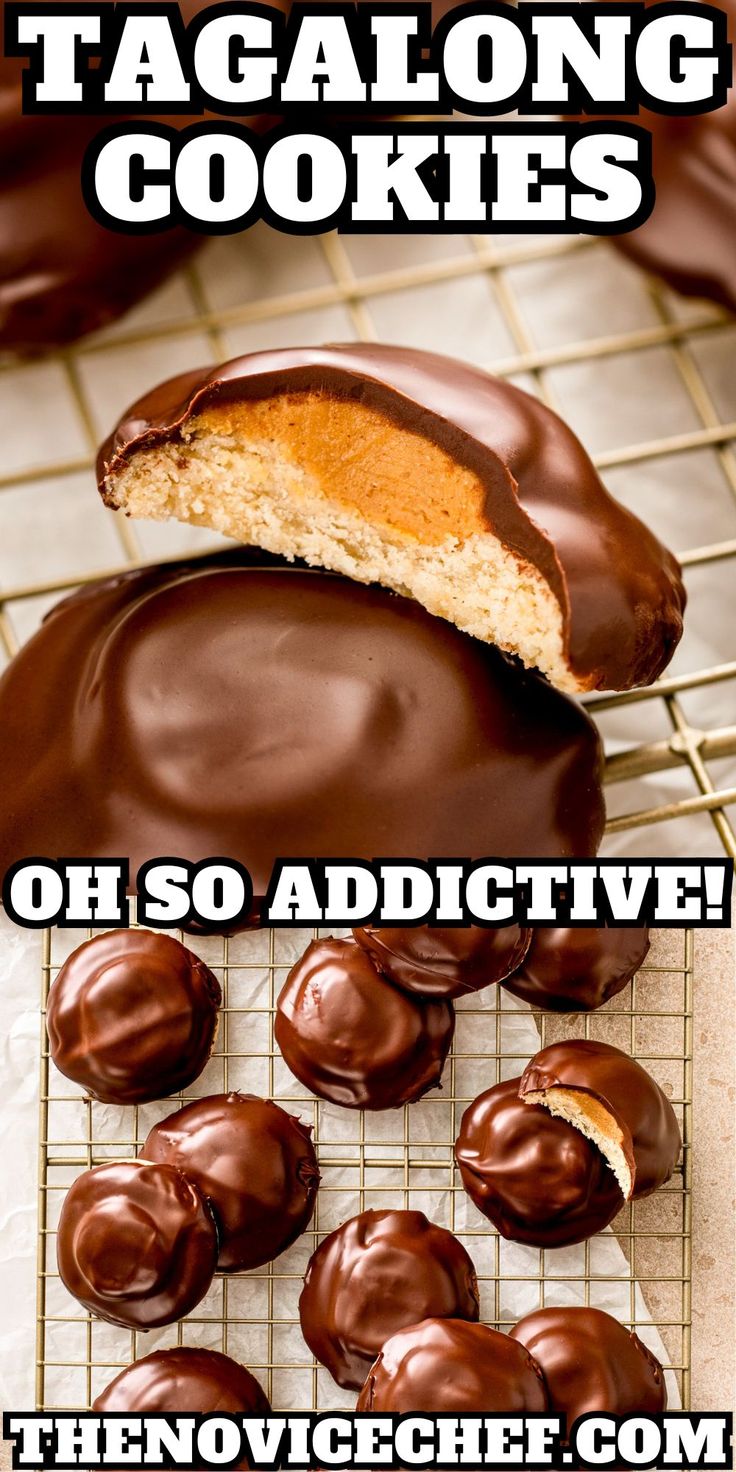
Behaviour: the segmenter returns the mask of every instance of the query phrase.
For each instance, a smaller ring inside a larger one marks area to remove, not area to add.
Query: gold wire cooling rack
[[[559,369],[585,369],[590,383],[606,367],[630,358],[648,364],[651,351],[664,351],[688,406],[688,428],[602,450],[595,458],[600,470],[611,477],[627,468],[686,461],[702,452],[712,456],[727,492],[734,522],[716,542],[705,518],[697,527],[699,544],[679,553],[688,576],[706,569],[710,579],[736,573],[736,419],[725,419],[700,358],[701,345],[718,338],[733,356],[732,320],[702,304],[682,311],[666,291],[651,282],[646,324],[540,347],[518,295],[517,269],[558,261],[565,277],[556,285],[574,299],[583,253],[609,251],[609,244],[589,238],[525,236],[501,242],[484,237],[467,237],[463,254],[435,249],[389,269],[356,271],[345,239],[330,234],[318,242],[330,272],[328,281],[215,308],[199,263],[187,272],[188,306],[165,322],[114,331],[113,347],[144,355],[152,344],[197,336],[215,360],[233,355],[233,332],[278,327],[280,342],[301,334],[306,317],[326,320],[338,306],[360,339],[376,339],[375,305],[445,283],[449,293],[433,307],[438,314],[432,345],[442,350],[453,305],[450,288],[472,277],[486,276],[512,352],[487,364],[495,373],[524,382],[554,407],[559,407],[554,375]],[[730,721],[730,706],[722,698],[715,720],[708,713],[714,685],[736,693],[736,658],[731,658],[732,620],[725,610],[718,659],[704,667],[666,675],[651,688],[589,697],[586,703],[607,734],[607,719],[622,721],[625,736],[607,756],[610,816],[607,831],[619,854],[657,850],[658,837],[642,848],[641,828],[677,819],[680,836],[688,819],[703,852],[710,845],[736,859],[736,832],[728,811],[736,799],[736,725]],[[87,451],[52,464],[24,466],[0,478],[0,491],[89,471],[102,433],[90,401],[90,377],[112,339],[104,335],[53,359],[63,375],[86,436]],[[117,563],[0,586],[0,654],[13,655],[19,643],[14,614],[23,604],[145,561],[134,525],[119,516],[114,519],[120,554]],[[304,243],[295,240],[291,279],[298,282]],[[697,480],[677,490],[684,503],[700,495]],[[611,405],[611,433],[616,433],[616,407]],[[652,733],[655,706],[659,729]],[[183,361],[169,372],[192,366]],[[630,323],[630,309],[620,319]]]
[[[54,1227],[63,1192],[79,1171],[112,1155],[130,1155],[173,1104],[116,1112],[77,1097],[42,1054],[40,1106],[37,1400],[39,1408],[83,1408],[133,1355],[182,1340],[225,1349],[254,1368],[276,1408],[334,1408],[345,1399],[310,1360],[300,1334],[296,1310],[300,1280],[315,1238],[364,1205],[413,1205],[458,1231],[477,1262],[487,1322],[509,1322],[509,1293],[520,1295],[526,1312],[568,1290],[605,1307],[607,1288],[627,1295],[618,1315],[635,1325],[655,1322],[686,1408],[690,1391],[690,1177],[693,942],[688,931],[671,933],[661,965],[654,951],[633,985],[601,1013],[584,1018],[539,1017],[543,1042],[563,1033],[602,1036],[639,1056],[667,1087],[684,1122],[683,1168],[665,1190],[620,1214],[615,1233],[625,1256],[608,1282],[599,1239],[562,1257],[509,1249],[468,1206],[454,1171],[451,1148],[464,1104],[497,1078],[513,1076],[523,1060],[513,1030],[513,1005],[500,991],[460,1005],[455,1046],[441,1096],[385,1117],[334,1110],[296,1092],[272,1043],[271,1012],[297,940],[291,931],[197,945],[221,978],[226,998],[217,1054],[202,1081],[202,1092],[238,1086],[296,1106],[313,1124],[324,1178],[312,1230],[273,1266],[242,1278],[222,1279],[193,1316],[166,1335],[130,1336],[84,1316],[56,1277]],[[134,360],[135,386],[116,393],[115,408],[163,372],[145,366],[157,345],[169,344],[168,373],[191,366],[191,340],[217,361],[259,343],[259,332],[271,343],[335,336],[335,315],[363,340],[386,335],[387,312],[413,294],[434,293],[432,347],[448,350],[454,287],[484,277],[508,346],[485,365],[533,390],[560,409],[556,374],[569,370],[595,377],[618,363],[646,364],[663,353],[689,410],[681,423],[642,432],[593,456],[607,479],[639,469],[708,463],[726,493],[733,522],[720,518],[716,541],[705,517],[688,514],[694,544],[680,554],[688,577],[721,578],[736,568],[736,418],[703,368],[702,345],[732,344],[733,322],[705,305],[680,305],[655,283],[648,283],[646,320],[635,319],[628,303],[600,334],[579,324],[552,343],[540,339],[517,286],[519,270],[558,269],[557,285],[573,302],[582,266],[611,248],[591,239],[536,237],[429,242],[426,254],[397,247],[384,269],[379,248],[356,269],[351,243],[331,234],[315,245],[328,269],[319,280],[300,270],[306,243],[293,240],[287,290],[242,292],[236,304],[215,302],[207,276],[207,249],[184,276],[185,294],[164,322],[136,314],[109,333],[48,360],[84,434],[70,453],[0,473],[0,492],[63,488],[90,470],[103,432],[91,387],[113,351]],[[708,645],[708,663],[667,675],[648,690],[592,696],[587,702],[607,737],[608,840],[619,852],[656,852],[667,830],[670,850],[680,842],[736,857],[736,833],[728,811],[736,799],[736,732],[725,697],[736,688],[736,668],[725,614],[721,638]],[[39,608],[80,584],[150,560],[134,524],[112,516],[115,550],[59,571],[28,557],[21,577],[6,565],[0,580],[0,655],[13,656]],[[84,938],[55,931],[44,936],[43,997],[67,949]]]
[[[647,962],[630,986],[602,1011],[584,1016],[535,1015],[543,1044],[561,1036],[594,1036],[617,1044],[641,1059],[667,1090],[682,1124],[685,1151],[674,1179],[651,1198],[626,1206],[615,1223],[615,1240],[606,1233],[579,1247],[545,1253],[504,1243],[468,1201],[455,1170],[452,1147],[464,1108],[476,1094],[500,1078],[515,1077],[528,1057],[530,1012],[496,986],[459,1003],[455,1041],[440,1093],[386,1114],[360,1114],[314,1100],[288,1073],[272,1038],[274,1003],[291,962],[315,933],[260,931],[232,939],[197,940],[197,948],[222,981],[224,1006],[216,1053],[192,1092],[154,1105],[115,1110],[86,1099],[53,1068],[44,1045],[41,1067],[37,1369],[38,1409],[83,1409],[130,1360],[159,1347],[192,1343],[226,1351],[250,1364],[277,1410],[353,1408],[311,1358],[300,1334],[297,1306],[303,1271],[318,1239],[354,1212],[369,1207],[413,1207],[455,1231],[471,1253],[479,1273],[482,1318],[499,1327],[546,1303],[574,1301],[609,1307],[645,1337],[652,1322],[663,1341],[665,1363],[676,1376],[684,1408],[690,1396],[690,1318],[693,934],[689,930],[657,934]],[[216,1278],[214,1289],[188,1319],[166,1331],[145,1336],[116,1329],[89,1318],[64,1289],[56,1272],[55,1227],[64,1191],[79,1172],[103,1160],[134,1155],[154,1121],[165,1117],[185,1099],[231,1087],[267,1094],[312,1124],[322,1175],[315,1218],[305,1236],[272,1265],[249,1274]],[[55,930],[44,935],[42,1006],[62,959],[84,937]]]

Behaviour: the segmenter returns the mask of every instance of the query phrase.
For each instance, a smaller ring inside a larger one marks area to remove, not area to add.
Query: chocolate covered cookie
[[[106,504],[130,514],[209,525],[244,542],[399,590],[479,639],[501,646],[566,690],[624,688],[650,682],[665,668],[681,635],[685,596],[677,562],[638,519],[611,498],[573,432],[540,401],[480,369],[433,354],[374,343],[258,352],[215,368],[187,373],[146,393],[125,413],[99,455],[99,484]]]
[[[194,862],[225,854],[249,870],[256,898],[265,895],[276,857],[310,857],[579,856],[595,854],[603,829],[599,741],[592,723],[570,699],[411,601],[325,573],[257,566],[247,553],[190,565],[156,567],[90,585],[57,606],[0,678],[0,874],[21,858],[42,854],[128,856],[132,880],[143,862],[170,854]]]
[[[259,1267],[280,1255],[307,1227],[313,1215],[320,1176],[310,1128],[270,1100],[234,1092],[194,1100],[152,1128],[141,1152],[143,1158],[177,1167],[193,1181],[211,1206],[217,1222],[219,1243],[218,1268],[229,1273]]]
[[[667,1409],[667,1394],[662,1366],[637,1336],[609,1314],[597,1308],[578,1306],[544,1308],[527,1315],[511,1330],[511,1337],[524,1345],[541,1369],[547,1390],[550,1410],[566,1418],[568,1435],[577,1418],[586,1414],[605,1413],[621,1416],[642,1414],[655,1416]]]
[[[270,1413],[271,1407],[261,1385],[246,1368],[229,1356],[210,1349],[180,1346],[171,1349],[159,1350],[134,1362],[120,1373],[94,1401],[92,1409],[99,1414],[133,1411],[140,1414],[167,1412],[176,1413],[213,1413],[262,1415]]]
[[[383,1344],[398,1330],[431,1317],[477,1320],[479,1311],[478,1286],[475,1270],[467,1251],[449,1231],[430,1222],[422,1212],[406,1210],[366,1210],[341,1226],[322,1241],[309,1262],[299,1305],[302,1333],[309,1348],[340,1386],[360,1389]]]
[[[384,928],[368,925],[353,930],[353,937],[369,954],[380,971],[396,984],[411,992],[434,997],[457,998],[504,980],[516,971],[529,947],[532,932],[517,925],[495,928],[485,928],[478,926]]]
[[[622,253],[685,295],[709,298],[736,312],[736,91],[730,86],[725,104],[713,110],[689,116],[641,108],[635,118],[625,118],[648,130],[652,139],[652,169],[656,194],[653,210],[642,226],[611,238]],[[733,0],[718,0],[718,8],[726,14],[731,44],[736,40],[736,5]]]
[[[552,1044],[542,1049],[530,1062],[520,1080],[519,1093],[523,1100],[541,1105],[571,1123],[595,1143],[608,1160],[627,1200],[649,1195],[673,1175],[682,1147],[680,1130],[672,1105],[663,1090],[639,1062],[612,1045],[590,1039],[576,1039]]]
[[[103,227],[89,213],[82,194],[81,173],[85,152],[103,125],[125,120],[106,111],[106,115],[23,115],[21,105],[21,80],[29,58],[0,56],[0,169],[3,175],[0,196],[0,347],[28,354],[63,345],[109,324],[176,270],[203,243],[203,236],[179,227],[146,234],[123,233]],[[207,8],[212,0],[181,0],[180,9],[185,23]],[[170,115],[156,120],[180,128],[196,120],[192,117]],[[264,117],[250,117],[247,123],[261,130],[269,121]],[[276,0],[268,0],[277,14],[287,8]],[[5,5],[0,4],[0,33]]]
[[[289,1068],[306,1087],[320,1097],[345,1107],[384,1110],[417,1100],[429,1090],[438,1086],[454,1034],[455,1014],[450,1002],[419,999],[393,985],[376,970],[369,956],[352,940],[329,939],[313,941],[289,974],[278,999],[274,1028],[275,1039]]]
[[[357,1411],[408,1413],[417,1412],[489,1413],[532,1413],[547,1410],[547,1397],[541,1371],[521,1343],[483,1324],[435,1318],[399,1331],[386,1342],[368,1376],[357,1403]]]
[[[650,946],[648,926],[618,927],[536,927],[532,933],[531,943],[521,966],[502,982],[508,991],[540,1009],[564,1012],[596,1010],[626,987],[646,958]]]
[[[605,1228],[625,1205],[622,1190],[600,1149],[572,1124],[519,1097],[520,1078],[500,1082],[477,1097],[465,1111],[454,1150],[464,1188],[476,1206],[505,1238],[545,1249],[580,1243]]]
[[[134,929],[99,934],[79,947],[62,966],[50,990],[47,1015],[50,1055],[58,1070],[84,1088],[91,1097],[108,1103],[139,1104],[182,1091],[200,1075],[211,1053],[217,1029],[222,990],[210,969],[170,934]]]
[[[66,1288],[89,1312],[109,1322],[140,1331],[157,1328],[181,1319],[201,1301],[211,1285],[217,1258],[217,1232],[211,1208],[192,1181],[170,1165],[128,1160],[98,1165],[78,1176],[68,1191],[61,1210],[57,1235],[57,1254],[60,1277]]]

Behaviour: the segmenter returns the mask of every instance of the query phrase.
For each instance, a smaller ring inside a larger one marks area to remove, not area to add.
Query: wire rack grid
[[[605,477],[640,512],[636,481],[648,473],[660,479],[657,530],[669,532],[703,606],[698,614],[691,585],[691,622],[698,625],[689,653],[651,688],[591,696],[585,701],[606,737],[609,818],[605,843],[615,853],[723,852],[736,859],[736,832],[729,812],[736,799],[736,660],[728,602],[736,585],[736,385],[733,320],[706,305],[686,305],[615,258],[609,244],[588,238],[544,237],[388,240],[393,253],[379,266],[384,243],[329,235],[316,242],[264,236],[263,257],[280,253],[282,270],[227,295],[218,282],[219,248],[248,251],[248,239],[210,246],[179,280],[176,299],[159,315],[144,310],[73,350],[20,371],[12,363],[0,364],[0,405],[11,378],[10,408],[41,391],[48,410],[50,380],[58,401],[65,394],[76,430],[62,441],[70,453],[24,456],[0,477],[0,490],[59,494],[91,471],[94,450],[122,405],[152,379],[207,358],[219,360],[247,347],[344,335],[409,339],[417,324],[402,325],[398,304],[428,303],[418,332],[427,347],[464,352],[453,325],[455,293],[483,281],[488,290],[487,312],[497,320],[496,351],[486,366],[536,392],[575,423],[584,400],[607,394],[607,383],[623,396],[626,376],[638,378],[634,398],[649,397],[646,415],[628,441],[621,431],[616,402],[605,402],[605,418],[615,445],[599,447],[593,457]],[[91,547],[94,491],[90,479],[88,511],[74,526],[80,552],[60,573],[54,559],[21,558],[27,578],[2,558],[3,521],[0,495],[0,657],[11,657],[38,615],[55,597],[88,580],[151,560],[151,545],[166,557],[203,548],[202,539],[149,542],[146,531],[109,512],[115,527]],[[605,265],[609,281],[585,323],[574,307],[591,262]],[[553,296],[573,305],[562,325],[540,342],[539,311]],[[554,272],[532,309],[525,296],[529,272]],[[716,538],[702,487],[716,477]],[[27,547],[40,529],[26,501]],[[656,365],[666,374],[664,391],[649,379]],[[110,407],[101,407],[100,384],[106,382]],[[596,336],[596,311],[609,330]],[[709,613],[702,594],[715,589]]]
[[[341,1109],[314,1099],[287,1071],[273,1040],[274,1004],[290,965],[314,933],[264,931],[230,939],[209,939],[195,943],[223,985],[223,1015],[215,1054],[197,1085],[176,1099],[137,1108],[112,1109],[85,1098],[55,1070],[44,1045],[41,1068],[37,1358],[37,1402],[40,1409],[82,1409],[132,1359],[160,1347],[192,1343],[223,1350],[250,1364],[276,1410],[352,1408],[352,1404],[311,1357],[299,1331],[298,1296],[306,1263],[318,1240],[353,1213],[368,1207],[412,1207],[456,1232],[478,1267],[483,1320],[500,1328],[539,1306],[571,1301],[608,1307],[645,1337],[655,1325],[686,1408],[690,1390],[690,1316],[693,934],[689,931],[658,933],[646,963],[628,988],[599,1013],[573,1016],[533,1015],[543,1044],[565,1035],[601,1037],[637,1055],[667,1090],[683,1127],[683,1160],[671,1182],[653,1197],[626,1206],[614,1223],[615,1239],[608,1232],[579,1247],[544,1252],[503,1242],[465,1196],[453,1159],[453,1144],[464,1108],[482,1088],[519,1073],[529,1055],[530,1011],[496,986],[458,1004],[456,1037],[440,1091],[400,1109],[375,1115]],[[312,1124],[322,1177],[314,1219],[302,1239],[268,1267],[242,1275],[216,1277],[213,1290],[189,1318],[168,1330],[142,1335],[113,1328],[89,1317],[65,1291],[56,1270],[55,1227],[64,1191],[79,1172],[106,1159],[130,1157],[139,1150],[152,1124],[190,1098],[233,1087],[268,1095]],[[84,936],[56,931],[44,935],[42,1005],[61,961]]]

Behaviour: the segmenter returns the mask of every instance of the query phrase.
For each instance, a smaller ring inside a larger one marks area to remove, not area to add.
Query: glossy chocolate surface
[[[211,1205],[218,1225],[219,1247],[218,1268],[230,1272],[254,1268],[275,1259],[305,1230],[313,1214],[320,1174],[309,1128],[273,1102],[251,1095],[230,1092],[193,1101],[152,1128],[141,1152],[143,1158],[176,1166],[194,1182]]]
[[[3,167],[3,188],[0,194],[0,348],[26,354],[66,344],[113,321],[170,274],[201,242],[201,238],[180,229],[144,236],[120,234],[104,228],[89,215],[81,195],[80,172],[84,152],[101,125],[98,118],[21,117],[19,113],[0,119],[0,161]]]
[[[638,1414],[656,1415],[666,1409],[667,1397],[662,1367],[642,1341],[608,1313],[596,1308],[573,1306],[538,1310],[523,1318],[511,1332],[513,1338],[524,1345],[540,1366],[546,1383],[550,1410],[567,1418],[568,1434],[577,1418],[587,1413]]]
[[[397,1332],[387,1341],[370,1372],[357,1403],[358,1411],[409,1413],[424,1412],[482,1413],[486,1412],[529,1413],[547,1410],[547,1400],[541,1373],[523,1346],[508,1336],[481,1324],[435,1318]]]
[[[323,1240],[309,1262],[299,1306],[302,1333],[312,1353],[325,1366],[339,1386],[360,1389],[384,1342],[399,1330],[431,1317],[477,1320],[479,1309],[477,1277],[471,1259],[462,1244],[448,1231],[431,1223],[422,1212],[403,1210],[367,1211],[348,1221]]]
[[[736,233],[736,99],[732,91],[729,103],[715,112],[694,118],[656,115],[643,111],[635,121],[651,130],[653,137],[653,170],[657,194],[653,212],[643,225],[628,234],[614,237],[615,243],[625,255],[687,296],[707,297],[736,312],[736,253],[733,244]]]
[[[105,474],[115,473],[136,450],[176,438],[186,421],[213,403],[318,389],[340,397],[355,397],[393,421],[436,442],[452,459],[474,472],[485,488],[487,522],[507,547],[539,567],[561,605],[569,664],[584,686],[622,688],[652,681],[667,664],[680,637],[685,598],[677,562],[639,520],[609,497],[584,449],[568,427],[537,399],[475,367],[430,353],[374,344],[352,344],[264,352],[237,359],[213,370],[187,374],[154,388],[128,411],[100,453],[98,469],[103,496]]]
[[[29,353],[64,344],[108,324],[156,286],[202,244],[205,237],[177,227],[147,235],[122,234],[99,225],[88,212],[82,196],[80,174],[85,151],[102,126],[121,120],[113,116],[30,116],[21,113],[21,77],[28,61],[24,58],[0,57],[0,171],[3,183],[0,193],[0,348]],[[183,0],[180,8],[187,21],[207,7],[211,0]],[[181,115],[157,120],[181,127],[198,119]],[[247,122],[260,126],[264,120],[250,118]],[[5,6],[0,4],[0,34]]]
[[[645,959],[649,949],[649,931],[647,926],[624,928],[602,926],[597,928],[561,927],[538,927],[533,930],[529,949],[519,970],[503,982],[507,990],[539,1009],[565,1012],[595,1010],[625,988]]]
[[[396,984],[408,991],[434,997],[457,998],[503,980],[519,966],[529,947],[531,932],[516,925],[495,929],[472,925],[460,927],[381,928],[369,926],[354,929],[353,934],[357,942],[369,953],[378,969]]]
[[[270,1414],[270,1404],[260,1384],[247,1369],[229,1356],[212,1350],[184,1346],[155,1352],[136,1361],[120,1373],[95,1400],[92,1409],[101,1414],[130,1411],[143,1414],[162,1412],[183,1413]]]
[[[552,1044],[539,1052],[526,1068],[520,1083],[520,1095],[559,1086],[584,1093],[599,1101],[610,1114],[621,1133],[621,1147],[632,1175],[634,1199],[649,1194],[667,1181],[677,1165],[682,1145],[680,1131],[671,1103],[655,1080],[635,1059],[609,1044],[592,1040],[577,1039]]]
[[[438,1086],[453,1036],[455,1020],[452,1005],[445,1001],[423,1001],[393,985],[376,970],[369,956],[352,939],[314,940],[291,970],[278,999],[275,1021],[275,1038],[288,1067],[305,1086],[319,1096],[348,1108],[389,1109],[418,1099],[429,1090]]]
[[[114,931],[94,937],[78,948],[63,965],[49,992],[47,1024],[51,1057],[59,1070],[84,1088],[90,1096],[106,1103],[135,1104],[165,1097],[187,1087],[200,1075],[211,1053],[217,1029],[222,990],[209,968],[173,937],[165,933],[134,929]]]
[[[736,89],[730,88],[725,106],[697,116],[671,116],[642,109],[635,118],[626,118],[651,131],[656,199],[651,216],[638,229],[612,238],[620,250],[642,267],[655,274],[686,295],[707,297],[736,312]],[[727,14],[731,44],[736,41],[736,5],[733,0],[718,0],[718,7]]]
[[[65,1287],[88,1311],[109,1322],[144,1331],[171,1323],[188,1314],[209,1290],[217,1261],[217,1235],[213,1213],[195,1185],[173,1166],[128,1160],[96,1166],[79,1176],[68,1191],[60,1216],[57,1238],[58,1269]]]
[[[264,896],[275,857],[582,856],[595,854],[603,829],[599,741],[592,723],[576,705],[541,680],[408,600],[325,573],[257,566],[245,551],[233,558],[135,572],[93,585],[57,606],[0,679],[0,873],[20,858],[42,855],[129,857],[132,877],[146,860],[171,854],[194,862],[222,854],[241,862],[251,873],[256,896]]]
[[[454,1150],[464,1187],[475,1204],[506,1239],[540,1247],[560,1247],[582,1242],[606,1227],[624,1206],[623,1194],[600,1150],[572,1125],[550,1114],[543,1106],[526,1104],[518,1097],[519,1078],[498,1083],[478,1097],[465,1111]]]

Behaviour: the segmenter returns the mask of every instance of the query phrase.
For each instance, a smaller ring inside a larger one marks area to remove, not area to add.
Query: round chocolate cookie
[[[169,934],[135,929],[113,931],[93,937],[73,952],[61,968],[48,996],[47,1025],[51,1058],[60,1072],[82,1086],[92,1098],[109,1103],[138,1104],[167,1096],[186,1088],[200,1075],[213,1049],[222,995],[219,984],[207,966]]]
[[[65,1287],[92,1315],[132,1329],[146,1330],[172,1323],[188,1314],[206,1294],[212,1282],[217,1256],[217,1233],[213,1214],[197,1187],[174,1167],[134,1159],[99,1165],[81,1174],[69,1189],[60,1214],[57,1237],[58,1270]]]
[[[607,1413],[616,1415],[657,1414],[667,1409],[667,1393],[662,1367],[642,1341],[608,1313],[596,1308],[572,1306],[543,1308],[524,1317],[511,1332],[512,1338],[523,1344],[541,1368],[547,1388],[550,1411],[566,1417],[568,1436],[576,1419],[588,1413]]]
[[[610,1163],[627,1199],[648,1195],[672,1177],[682,1149],[680,1130],[672,1105],[662,1089],[640,1063],[612,1045],[590,1039],[575,1039],[551,1044],[536,1054],[524,1071],[519,1086],[519,1095],[529,1102],[542,1104],[551,1112],[571,1121],[597,1144]]]
[[[519,1342],[482,1324],[449,1319],[431,1318],[395,1333],[384,1345],[366,1380],[355,1408],[359,1411],[407,1413],[425,1412],[482,1413],[532,1413],[547,1410],[547,1398],[541,1371]]]
[[[338,1228],[322,1241],[309,1262],[299,1306],[302,1333],[308,1346],[340,1386],[360,1389],[384,1342],[399,1330],[430,1317],[477,1320],[479,1311],[476,1271],[466,1250],[448,1230],[432,1224],[422,1212],[405,1210],[367,1210]]]
[[[408,991],[432,997],[456,998],[504,980],[520,965],[528,949],[531,932],[516,925],[491,929],[478,926],[446,927],[380,928],[371,925],[353,929],[354,938],[369,954],[380,971],[396,984]]]
[[[653,172],[657,194],[651,216],[637,229],[613,237],[613,244],[645,270],[657,275],[686,296],[708,297],[736,312],[736,253],[732,250],[736,224],[736,95],[731,91],[729,102],[717,110],[692,117],[666,115],[641,109],[636,122],[651,133],[653,142]]]
[[[271,1406],[260,1384],[246,1368],[227,1355],[208,1349],[181,1346],[157,1351],[134,1362],[120,1373],[95,1400],[92,1409],[99,1414],[132,1411],[142,1414],[163,1412],[178,1413],[242,1413],[255,1415],[270,1414]]]
[[[454,1032],[454,1010],[448,1001],[424,1001],[394,986],[376,970],[369,956],[351,939],[313,940],[289,974],[278,999],[274,1034],[287,1066],[312,1093],[345,1107],[381,1110],[412,1102],[439,1084]]]
[[[254,566],[246,550],[232,557],[138,571],[87,587],[55,609],[0,679],[0,874],[19,859],[42,854],[128,856],[132,876],[147,861],[170,853],[194,863],[224,853],[248,869],[257,898],[265,895],[276,857],[318,857],[553,856],[594,855],[603,831],[599,741],[592,723],[570,699],[407,599],[320,572]]]
[[[624,1206],[622,1190],[600,1150],[571,1124],[519,1099],[519,1078],[498,1083],[478,1097],[465,1111],[454,1150],[465,1191],[504,1238],[540,1247],[561,1247],[584,1241],[607,1226]]]
[[[625,988],[644,961],[649,950],[649,929],[645,926],[623,928],[604,926],[595,928],[534,928],[528,951],[519,969],[503,983],[507,990],[538,1008],[562,1012],[595,1010]]]
[[[141,1151],[143,1158],[177,1167],[193,1181],[212,1207],[217,1221],[219,1242],[218,1268],[232,1273],[260,1266],[276,1258],[305,1230],[313,1214],[320,1176],[309,1127],[268,1099],[232,1092],[195,1100],[153,1127]]]
[[[0,157],[5,167],[0,205],[0,348],[27,354],[63,345],[113,321],[168,276],[201,244],[201,239],[181,228],[149,235],[131,235],[106,229],[92,218],[83,201],[80,183],[81,162],[101,123],[98,117],[23,116],[20,111],[19,62],[6,58],[0,65]]]

